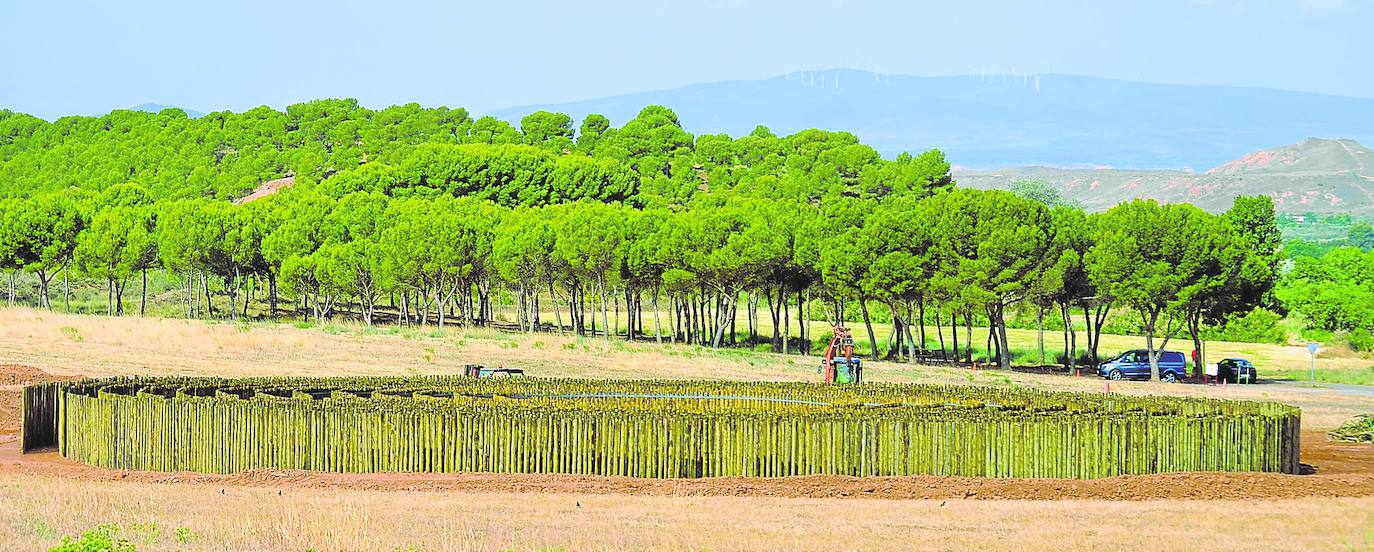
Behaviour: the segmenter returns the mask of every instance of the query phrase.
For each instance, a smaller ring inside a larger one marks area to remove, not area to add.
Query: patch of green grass
[[[1343,369],[1334,369],[1318,368],[1315,372],[1316,381],[1320,383],[1348,384],[1353,385],[1374,385],[1374,366],[1365,368]],[[1261,370],[1260,377],[1265,378],[1299,381],[1311,381],[1313,372],[1309,369],[1283,369],[1273,371],[1267,374]]]
[[[141,541],[145,544],[153,544],[157,542],[160,537],[161,533],[160,527],[154,522],[138,523],[129,526],[125,529],[131,537]]]
[[[84,340],[80,334],[78,328],[70,326],[65,326],[59,329],[62,333],[75,342],[81,342]]]
[[[177,527],[173,533],[175,541],[183,545],[188,545],[193,543],[198,539],[198,535],[188,527]]]
[[[80,538],[64,537],[61,544],[51,548],[49,552],[134,552],[137,548],[121,535],[119,526],[106,524],[89,531],[83,532]]]
[[[350,328],[341,325],[333,324],[327,324],[320,329],[325,333],[331,335],[345,335],[353,333]]]

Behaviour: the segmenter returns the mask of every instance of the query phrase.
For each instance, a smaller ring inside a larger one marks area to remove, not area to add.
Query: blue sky
[[[371,107],[410,102],[466,107],[477,113],[515,105],[566,101],[709,81],[769,77],[790,70],[847,67],[913,75],[959,75],[974,71],[1065,73],[1157,82],[1271,87],[1374,98],[1374,0],[1272,0],[1038,1],[944,0],[940,2],[702,0],[694,2],[516,2],[310,2],[241,0],[233,2],[51,2],[0,0],[0,14],[7,31],[0,35],[0,106],[51,118],[67,114],[94,114],[153,101],[204,111],[282,105],[322,97],[354,97]]]

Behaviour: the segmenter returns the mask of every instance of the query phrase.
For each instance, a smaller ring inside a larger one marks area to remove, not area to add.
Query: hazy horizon
[[[520,105],[559,103],[718,81],[764,79],[797,70],[848,68],[914,76],[957,76],[975,73],[1065,74],[1151,83],[1269,88],[1361,98],[1374,97],[1374,77],[1362,52],[1374,51],[1374,36],[1362,31],[1374,17],[1374,3],[1337,0],[1183,0],[1123,5],[1074,0],[1044,6],[986,0],[959,4],[815,1],[804,3],[713,0],[685,8],[620,0],[591,6],[539,1],[514,5],[453,5],[437,2],[238,3],[233,10],[207,15],[190,6],[164,0],[127,5],[92,3],[78,7],[21,2],[0,7],[0,15],[17,24],[0,41],[13,55],[0,86],[0,107],[51,118],[74,114],[97,114],[147,103],[174,105],[202,112],[284,105],[324,97],[354,97],[368,107],[410,103],[464,107],[477,114]]]

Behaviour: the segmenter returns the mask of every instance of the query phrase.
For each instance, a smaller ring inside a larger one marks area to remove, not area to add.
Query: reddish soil
[[[271,180],[260,184],[253,192],[246,196],[235,201],[236,205],[250,202],[274,194],[283,189],[290,187],[295,183],[294,176],[288,176],[288,177]]]
[[[440,474],[420,473],[342,474],[281,470],[257,470],[227,475],[194,473],[136,472],[96,468],[64,459],[51,451],[20,455],[17,440],[4,438],[10,420],[18,420],[17,391],[0,392],[0,456],[0,474],[26,474],[103,481],[125,480],[169,484],[237,485],[272,488],[537,493],[625,494],[667,496],[724,496],[853,497],[895,499],[935,499],[958,498],[1040,500],[1274,499],[1308,497],[1374,497],[1374,446],[1337,443],[1327,440],[1323,432],[1304,431],[1302,454],[1306,475],[1255,473],[1187,473],[1116,477],[1096,480],[1016,479],[917,476],[864,478],[835,476],[807,476],[783,478],[747,478],[739,477],[667,480],[548,474]],[[51,377],[31,368],[0,366],[0,382],[26,370],[36,382]]]
[[[6,364],[0,364],[0,443],[7,443],[17,441],[21,427],[20,412],[21,408],[20,393],[23,386],[54,381],[77,379],[65,376],[55,376],[29,366]]]

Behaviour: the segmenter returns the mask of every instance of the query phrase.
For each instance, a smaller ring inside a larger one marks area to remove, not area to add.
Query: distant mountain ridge
[[[1151,198],[1166,202],[1188,202],[1210,211],[1219,212],[1229,208],[1234,196],[1264,194],[1273,198],[1277,209],[1282,212],[1348,213],[1374,216],[1374,151],[1354,140],[1310,138],[1292,145],[1252,152],[1203,172],[1094,169],[1064,169],[1045,167],[1024,167],[988,170],[960,170],[954,175],[959,185],[978,188],[1004,188],[1016,179],[1040,179],[1058,188],[1064,197],[1082,202],[1089,210],[1105,210],[1119,203],[1137,198]]]
[[[566,103],[507,108],[490,113],[516,124],[522,116],[538,109],[567,113],[580,121],[587,113],[602,113],[618,125],[633,117],[644,105],[659,104],[675,109],[685,128],[697,134],[725,132],[740,137],[762,123],[781,135],[812,127],[851,132],[886,155],[939,147],[960,167],[983,168],[1026,165],[1205,170],[1249,152],[1314,136],[1346,137],[1374,144],[1374,100],[1257,88],[1156,84],[1056,74],[978,77],[919,77],[846,70],[796,72],[766,79],[722,81]]]

